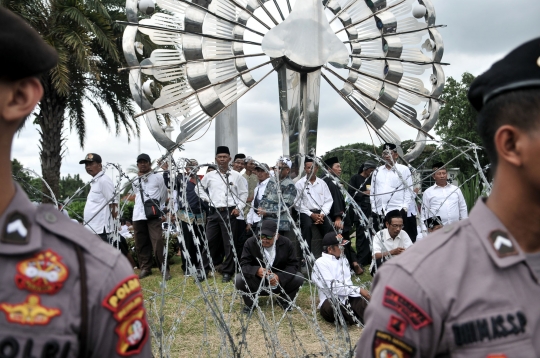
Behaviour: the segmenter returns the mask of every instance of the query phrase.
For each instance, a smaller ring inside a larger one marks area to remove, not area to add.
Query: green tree
[[[471,84],[475,78],[472,74],[465,72],[460,82],[451,77],[448,78],[441,98],[444,102],[441,108],[438,121],[434,129],[443,141],[461,147],[467,144],[460,137],[481,147],[482,143],[476,129],[476,120],[477,112],[470,104],[467,98],[467,94]],[[459,167],[466,177],[473,175],[478,172],[474,167],[474,163],[463,156],[451,163],[451,167]],[[440,159],[447,162],[458,156],[461,153],[447,145],[443,147],[440,153]],[[482,167],[488,163],[487,157],[483,151],[478,153]]]
[[[133,135],[138,135],[139,129],[137,122],[132,119],[134,113],[126,73],[119,74],[117,69],[123,65],[120,48],[121,29],[112,27],[113,20],[126,18],[121,11],[121,0],[0,0],[0,4],[19,15],[41,34],[45,41],[57,50],[59,57],[57,66],[42,76],[41,80],[44,88],[44,96],[35,113],[35,122],[39,127],[40,137],[40,157],[43,177],[51,187],[57,197],[60,193],[60,171],[62,160],[64,141],[63,132],[66,121],[71,131],[75,131],[78,137],[80,146],[84,147],[86,131],[84,104],[89,103],[95,108],[104,125],[109,129],[109,119],[104,110],[103,104],[111,111],[116,134],[124,127],[129,139]],[[50,201],[44,196],[44,202]]]
[[[60,183],[60,198],[65,199],[74,195],[80,187],[84,187],[85,188],[78,193],[76,198],[85,200],[90,190],[90,185],[85,186],[85,184],[78,173],[72,177],[69,173],[68,175],[61,178]]]

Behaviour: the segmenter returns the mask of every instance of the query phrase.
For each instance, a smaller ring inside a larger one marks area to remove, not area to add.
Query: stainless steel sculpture
[[[435,10],[430,0],[196,0],[157,0],[157,7],[166,11],[154,13],[150,18],[139,19],[137,11],[149,13],[148,0],[126,0],[128,23],[124,35],[123,48],[130,67],[130,83],[133,95],[153,135],[162,146],[170,150],[185,142],[275,70],[278,75],[281,124],[283,135],[283,151],[285,155],[305,154],[316,147],[321,77],[353,108],[381,140],[401,144],[401,139],[390,127],[388,120],[391,114],[418,131],[415,147],[403,156],[412,161],[422,152],[429,132],[438,120],[439,100],[445,80],[442,68],[443,42],[435,24]],[[169,140],[159,126],[157,114],[166,114],[179,118],[181,131],[175,141]],[[158,47],[149,58],[142,58],[138,51],[141,45],[136,42],[137,31],[149,37]],[[162,85],[158,98],[151,98],[147,89],[152,80]],[[260,67],[269,69],[262,78],[255,80],[251,73]],[[247,58],[258,59],[259,63],[248,68]],[[416,111],[423,106],[425,111],[419,116]],[[259,41],[244,38],[248,33]],[[431,89],[423,83],[431,83]],[[296,166],[302,167],[298,160]]]

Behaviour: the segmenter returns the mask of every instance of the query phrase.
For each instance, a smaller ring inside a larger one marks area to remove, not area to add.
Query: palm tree
[[[63,155],[64,131],[67,121],[70,131],[75,131],[78,136],[80,147],[84,148],[86,129],[84,103],[91,104],[96,110],[104,125],[110,129],[110,120],[104,110],[104,104],[111,111],[116,135],[124,128],[130,140],[133,135],[139,136],[139,125],[133,118],[134,111],[126,74],[121,74],[116,70],[123,65],[120,54],[121,38],[121,29],[113,26],[113,20],[124,18],[121,8],[122,1],[118,0],[0,0],[0,4],[19,15],[41,34],[45,41],[56,49],[59,55],[59,61],[56,67],[41,78],[44,89],[44,96],[35,113],[35,123],[39,125],[40,138],[40,157],[43,177],[48,183],[56,196],[59,191],[60,169]]]

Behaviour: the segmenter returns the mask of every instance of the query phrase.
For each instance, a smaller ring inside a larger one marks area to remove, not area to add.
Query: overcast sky
[[[477,76],[489,68],[492,63],[524,41],[540,36],[540,0],[432,0],[436,9],[437,23],[448,27],[440,29],[445,47],[443,61],[452,64],[444,68],[446,75],[459,79],[465,70]],[[277,83],[277,75],[272,74],[240,100],[238,107],[239,137],[239,151],[265,162],[272,163],[281,155],[281,143]],[[82,165],[77,164],[88,152],[96,152],[103,157],[104,162],[120,163],[124,168],[135,163],[139,148],[139,139],[128,143],[125,133],[117,137],[106,129],[92,109],[88,107],[86,147],[80,148],[76,135],[65,128],[66,148],[61,170],[62,175],[79,173],[86,182],[89,178]],[[365,126],[356,113],[322,80],[317,154],[321,155],[337,146],[361,141],[370,142]],[[14,141],[13,155],[27,167],[41,173],[39,157],[39,135],[35,126],[29,124]],[[198,159],[200,163],[212,161],[214,156],[214,124],[202,138],[185,144],[185,151],[174,155]],[[165,152],[154,140],[144,122],[141,126],[140,149],[154,159]],[[394,131],[401,135],[401,140],[414,139],[416,133],[400,123],[395,123]],[[204,130],[193,137],[198,138]]]

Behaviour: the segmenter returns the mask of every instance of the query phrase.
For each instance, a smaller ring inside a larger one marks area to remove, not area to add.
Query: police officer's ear
[[[4,121],[17,126],[22,119],[29,115],[43,96],[43,88],[39,80],[35,77],[29,77],[20,80],[12,81],[8,81],[0,80],[0,118]]]
[[[515,126],[506,124],[499,127],[495,133],[494,138],[495,149],[496,149],[499,165],[503,164],[503,162],[507,163],[512,166],[519,167],[523,165],[524,156],[534,143],[535,139],[533,138],[534,134],[530,134]]]

